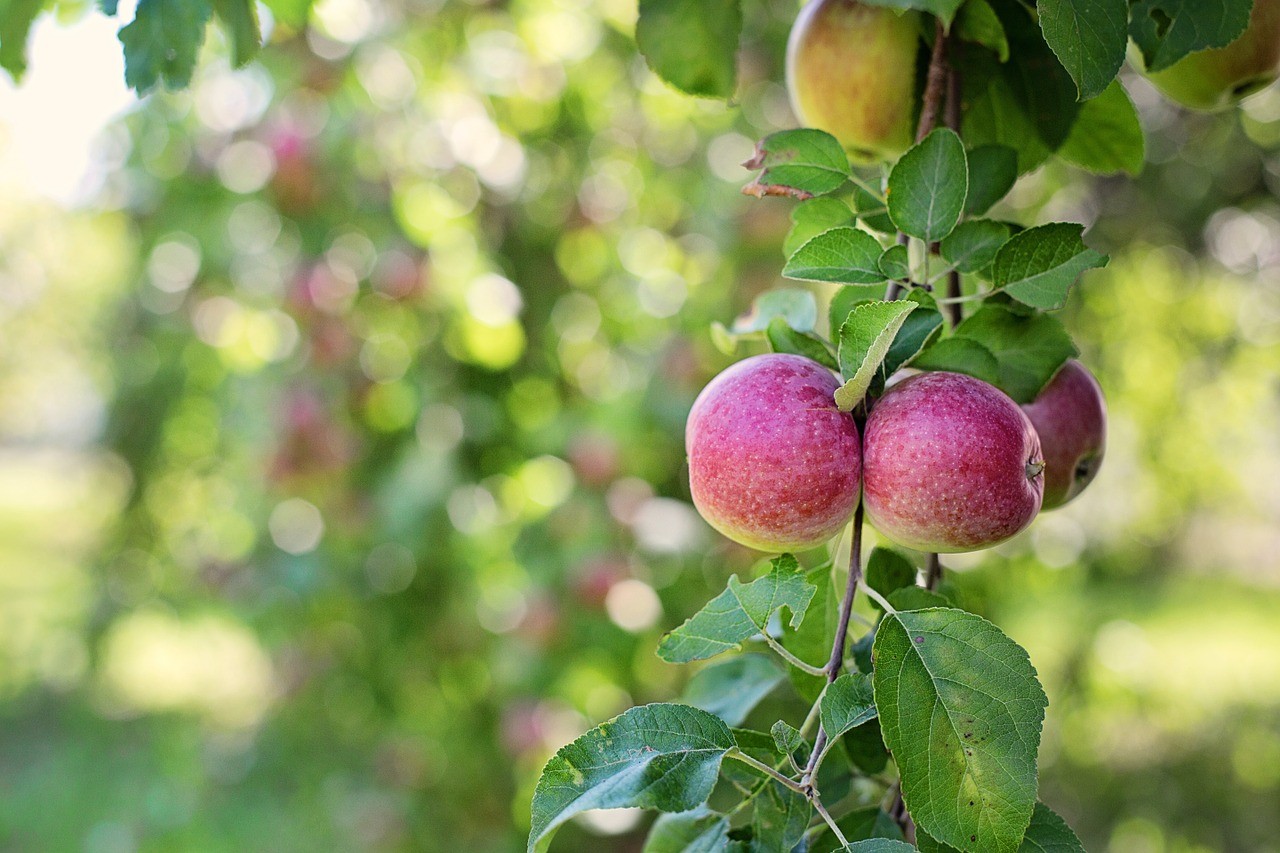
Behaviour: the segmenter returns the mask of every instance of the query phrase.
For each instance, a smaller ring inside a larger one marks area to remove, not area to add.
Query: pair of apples
[[[794,111],[803,124],[831,132],[858,161],[876,161],[896,158],[911,145],[915,117],[917,52],[921,20],[920,13],[864,4],[855,0],[809,0],[794,23],[787,46],[786,77]],[[1199,110],[1220,110],[1272,83],[1280,70],[1280,0],[1255,0],[1250,22],[1243,34],[1226,47],[1193,53],[1168,68],[1147,76],[1170,99]]]
[[[1000,543],[1026,528],[1041,509],[1061,506],[1080,492],[1095,476],[1105,447],[1105,406],[1098,383],[1078,361],[1068,361],[1031,404],[1021,407],[997,388],[976,378],[949,372],[919,373],[895,383],[872,405],[862,436],[852,415],[838,410],[833,397],[840,381],[823,365],[795,354],[765,354],[742,360],[715,377],[696,399],[686,425],[692,500],[711,526],[738,543],[767,552],[799,551],[824,543],[845,528],[861,498],[868,520],[886,537],[911,549],[947,553],[976,550]]]

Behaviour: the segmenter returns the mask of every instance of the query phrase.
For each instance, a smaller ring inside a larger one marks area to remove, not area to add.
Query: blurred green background
[[[191,90],[142,99],[96,140],[88,181],[71,202],[11,189],[0,195],[0,851],[522,851],[533,784],[548,755],[590,726],[635,704],[676,697],[690,672],[655,658],[655,641],[758,559],[712,533],[690,508],[683,466],[683,418],[699,388],[733,359],[715,350],[707,332],[778,282],[790,202],[740,196],[753,140],[792,123],[780,71],[793,0],[747,2],[737,104],[688,99],[659,83],[633,49],[634,0],[322,0],[299,32],[277,25],[259,62],[232,72],[216,31]],[[1042,755],[1042,797],[1070,821],[1093,852],[1280,851],[1280,205],[1280,91],[1223,116],[1186,115],[1163,103],[1142,80],[1126,79],[1151,138],[1143,177],[1098,179],[1053,164],[1024,180],[1002,208],[1006,217],[1081,220],[1113,263],[1078,287],[1063,315],[1108,394],[1112,420],[1107,464],[1087,495],[994,552],[946,559],[969,603],[1027,646],[1051,697]],[[638,851],[648,818],[614,811],[565,827],[555,850]],[[67,32],[95,14],[82,1],[59,6]],[[108,71],[79,65],[80,86]]]

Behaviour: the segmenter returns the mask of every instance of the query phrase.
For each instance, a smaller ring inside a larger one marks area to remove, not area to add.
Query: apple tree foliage
[[[808,571],[789,553],[773,559],[767,574],[748,583],[731,576],[727,589],[660,642],[657,655],[674,664],[718,658],[692,678],[683,702],[639,706],[581,736],[550,759],[533,795],[530,853],[548,849],[557,826],[589,808],[640,807],[662,811],[645,848],[648,853],[710,851],[1078,851],[1084,848],[1066,823],[1037,798],[1037,751],[1048,701],[1026,652],[993,624],[954,605],[934,571],[917,587],[917,565],[902,553],[877,547],[861,575],[860,514],[855,520],[848,575],[829,562]],[[817,129],[786,130],[761,139],[746,167],[758,173],[744,193],[795,199],[782,275],[832,288],[825,329],[811,291],[782,287],[759,296],[750,312],[712,334],[728,352],[740,339],[764,339],[774,351],[805,355],[840,372],[839,408],[859,414],[883,391],[888,377],[903,367],[962,372],[994,384],[1019,403],[1029,403],[1077,348],[1053,312],[1063,307],[1079,277],[1109,260],[1086,245],[1081,225],[1057,221],[1032,227],[989,215],[1021,177],[1053,156],[1098,174],[1139,171],[1144,140],[1134,107],[1116,78],[1132,38],[1149,69],[1164,69],[1190,52],[1226,45],[1244,31],[1251,0],[1211,4],[1118,0],[866,0],[872,5],[928,12],[921,50],[960,96],[942,119],[940,87],[924,90],[917,143],[881,169],[852,166],[839,140]],[[734,1],[640,0],[636,40],[650,67],[671,85],[694,96],[732,98],[741,9]],[[736,728],[784,679],[812,706],[805,719],[777,720],[768,732]],[[880,616],[845,647],[852,596],[868,594]],[[763,652],[771,650],[790,668],[788,680]]]

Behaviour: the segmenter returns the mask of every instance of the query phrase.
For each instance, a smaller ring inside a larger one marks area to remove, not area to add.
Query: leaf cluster
[[[1065,822],[1037,800],[1036,755],[1047,701],[1026,652],[991,623],[915,586],[916,568],[904,554],[877,547],[868,562],[867,583],[880,600],[881,615],[852,648],[847,672],[832,679],[801,670],[797,676],[822,684],[803,724],[775,721],[768,732],[742,727],[762,700],[786,684],[775,662],[757,650],[735,653],[698,671],[681,702],[636,707],[589,731],[559,751],[547,764],[535,790],[529,852],[546,850],[558,826],[590,808],[641,807],[663,811],[644,848],[649,853],[700,851],[909,850],[900,828],[880,800],[892,790],[885,780],[886,758],[892,754],[905,804],[915,820],[922,850],[1005,851],[1083,849]],[[831,641],[834,629],[813,613],[811,605],[834,597],[830,567],[804,571],[790,554],[773,559],[766,574],[746,585],[731,577],[727,590],[663,638],[658,654],[668,661],[687,662],[716,657],[743,646],[796,650]],[[834,780],[860,776],[878,797]],[[785,658],[794,667],[804,664],[788,651]]]
[[[984,216],[1017,181],[1014,151],[998,144],[967,149],[956,132],[938,128],[909,150],[888,172],[883,194],[850,167],[839,142],[820,130],[802,129],[777,133],[763,139],[751,164],[761,170],[750,191],[798,197],[783,275],[797,280],[839,285],[829,300],[829,340],[815,333],[817,304],[810,292],[785,288],[761,295],[748,314],[718,333],[722,344],[763,332],[773,350],[805,355],[839,370],[846,381],[835,399],[842,410],[853,410],[868,392],[876,396],[894,373],[905,367],[962,372],[995,384],[1019,402],[1030,402],[1076,348],[1061,323],[1048,312],[1061,308],[1083,272],[1106,264],[1107,258],[1084,245],[1082,225],[1054,222],[1030,228]],[[969,280],[969,294],[950,297],[979,307],[946,332],[935,284],[951,273]],[[904,298],[884,302],[878,296],[887,286],[905,294]]]

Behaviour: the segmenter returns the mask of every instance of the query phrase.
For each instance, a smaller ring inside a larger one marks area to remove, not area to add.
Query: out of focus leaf
[[[126,83],[141,94],[162,81],[170,89],[185,88],[190,82],[212,12],[209,0],[139,0],[133,22],[120,30],[119,37],[124,47]]]
[[[691,95],[727,99],[733,95],[736,84],[736,58],[742,15],[739,0],[640,0],[635,39],[638,48],[656,74],[674,87]]]

